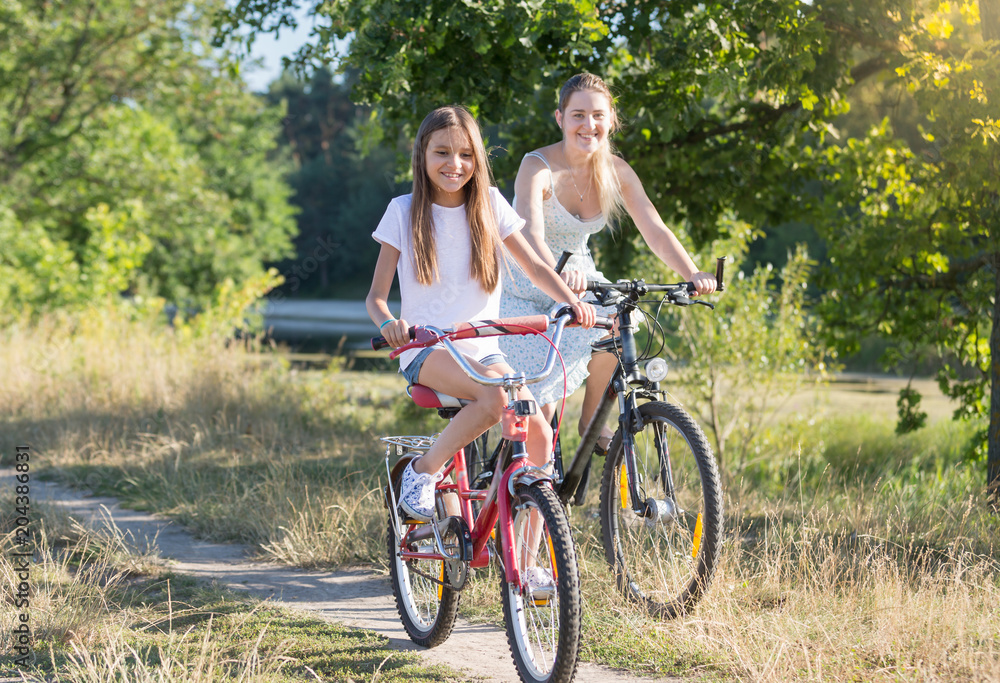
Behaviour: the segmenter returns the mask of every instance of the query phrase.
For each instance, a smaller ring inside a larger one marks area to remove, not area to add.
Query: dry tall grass
[[[1000,680],[1000,522],[987,513],[979,492],[981,472],[961,464],[962,429],[941,422],[908,440],[896,441],[890,426],[847,418],[816,425],[792,421],[789,433],[770,434],[759,457],[762,471],[731,471],[726,483],[728,542],[714,584],[691,616],[664,624],[645,617],[617,597],[602,560],[597,525],[586,506],[572,513],[583,558],[587,657],[631,669],[744,680]],[[268,557],[305,566],[381,561],[384,511],[378,493],[381,453],[376,436],[420,429],[399,394],[403,385],[393,376],[350,377],[332,372],[297,373],[279,361],[197,339],[181,340],[169,332],[104,311],[80,322],[52,319],[37,327],[8,329],[0,341],[1,452],[26,441],[62,476],[174,515],[202,534],[250,543]],[[496,577],[476,581],[465,599],[470,609],[496,620]],[[439,429],[442,424],[429,414],[427,424]]]
[[[305,379],[275,357],[263,358],[207,339],[189,338],[112,310],[98,310],[80,318],[52,317],[33,327],[16,327],[0,333],[0,366],[7,380],[0,384],[0,453],[12,453],[16,444],[30,443],[64,479],[93,488],[108,484],[118,495],[133,495],[133,502],[175,515],[202,535],[248,543],[273,558],[302,565],[358,562],[378,552],[384,522],[375,515],[357,515],[359,509],[369,508],[379,471],[370,457],[378,450],[372,435],[394,422],[391,404],[378,384],[356,391],[348,403],[344,388],[332,374],[312,373]],[[402,387],[390,376],[388,396],[395,397]]]

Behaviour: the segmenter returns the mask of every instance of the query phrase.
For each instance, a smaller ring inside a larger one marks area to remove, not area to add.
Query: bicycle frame
[[[502,418],[504,440],[511,444],[510,461],[500,478],[494,476],[487,491],[470,489],[464,448],[455,453],[443,472],[443,481],[454,473],[455,483],[439,484],[438,491],[457,493],[461,515],[471,538],[471,557],[450,557],[441,552],[414,552],[407,549],[408,542],[435,538],[437,551],[444,551],[440,533],[449,518],[435,523],[411,523],[399,539],[399,551],[401,559],[420,559],[436,561],[467,561],[474,568],[487,566],[490,558],[487,544],[499,520],[503,566],[507,582],[521,583],[515,560],[513,517],[508,496],[499,493],[508,491],[513,494],[514,486],[523,482],[528,484],[551,480],[551,476],[543,470],[528,463],[525,442],[527,434],[526,418],[535,411],[534,401],[517,400],[517,393],[521,386],[538,381],[550,373],[555,361],[555,349],[569,318],[560,310],[553,339],[553,348],[542,371],[530,378],[520,373],[493,379],[477,379],[480,383],[503,387],[508,393],[508,402]],[[460,367],[474,380],[476,374],[442,331],[435,328],[426,328],[441,341]],[[387,503],[397,530],[401,526],[394,505]],[[473,515],[472,500],[481,501],[483,505],[478,515]],[[395,493],[391,490],[393,473],[389,473],[390,500],[395,500]],[[422,332],[416,333],[420,344],[432,338],[419,339]]]
[[[638,484],[636,480],[633,429],[637,407],[637,393],[656,399],[661,393],[658,383],[650,383],[639,369],[638,354],[634,337],[637,326],[632,317],[637,301],[624,303],[619,314],[619,335],[597,344],[609,350],[618,346],[621,350],[619,363],[602,396],[601,400],[584,433],[569,468],[564,469],[563,479],[556,487],[556,491],[564,505],[575,495],[602,430],[613,408],[618,407],[620,430],[624,443],[630,498],[634,512],[641,513],[645,503],[639,500]],[[630,385],[637,388],[629,391]]]

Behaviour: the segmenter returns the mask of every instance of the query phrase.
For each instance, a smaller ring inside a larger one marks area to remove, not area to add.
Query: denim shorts
[[[440,347],[429,347],[421,350],[413,360],[401,372],[411,386],[418,383],[419,373],[424,363],[432,351],[441,350]],[[488,366],[504,362],[503,354],[491,354],[478,361],[483,365]]]

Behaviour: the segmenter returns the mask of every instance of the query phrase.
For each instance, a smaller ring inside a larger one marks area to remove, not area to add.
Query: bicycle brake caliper
[[[631,421],[630,429],[633,434],[637,434],[643,430],[644,425],[641,413],[637,404],[633,402],[630,413],[630,423]]]

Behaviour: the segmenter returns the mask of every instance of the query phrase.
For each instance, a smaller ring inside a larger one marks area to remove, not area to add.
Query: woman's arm
[[[382,242],[380,253],[376,264],[371,287],[366,299],[366,307],[370,317],[375,324],[380,327],[380,333],[393,348],[400,346],[408,342],[408,326],[405,320],[396,320],[382,326],[384,322],[395,319],[388,306],[387,300],[395,273],[400,253],[397,249]]]
[[[522,162],[515,180],[515,192],[516,204],[513,209],[527,222],[521,231],[521,235],[526,243],[536,252],[543,262],[551,268],[555,268],[556,260],[545,241],[543,201],[545,194],[549,189],[551,176],[549,170],[539,158],[534,156],[526,156]]]
[[[625,207],[649,247],[657,257],[686,280],[692,281],[700,294],[708,294],[714,292],[717,286],[714,276],[699,270],[683,246],[673,233],[664,223],[646,193],[637,175],[628,163],[620,157],[616,157],[615,164],[621,183]]]
[[[577,320],[584,328],[590,328],[594,325],[596,313],[594,307],[582,301],[569,288],[555,272],[552,267],[546,264],[541,258],[529,245],[525,238],[518,232],[514,232],[504,240],[504,246],[517,262],[530,280],[534,284],[554,300],[569,303],[573,309]]]

